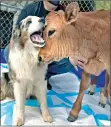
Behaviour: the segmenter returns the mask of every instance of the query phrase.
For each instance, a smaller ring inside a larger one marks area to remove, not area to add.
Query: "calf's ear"
[[[77,2],[70,2],[72,3],[68,4],[65,10],[65,17],[68,24],[69,24],[76,21],[78,17],[78,13],[80,9],[79,10],[79,6]]]

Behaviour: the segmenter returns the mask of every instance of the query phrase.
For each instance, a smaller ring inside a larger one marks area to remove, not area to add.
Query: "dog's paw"
[[[20,126],[24,125],[24,120],[21,118],[16,118],[15,125],[16,126]]]
[[[24,116],[23,111],[19,111],[18,113],[16,110],[16,117],[14,119],[14,125],[16,126],[20,126],[24,125]]]
[[[51,122],[53,121],[51,116],[49,115],[45,115],[47,116],[43,116],[44,123],[45,122],[53,123]]]

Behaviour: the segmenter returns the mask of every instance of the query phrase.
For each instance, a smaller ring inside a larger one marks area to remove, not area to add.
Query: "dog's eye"
[[[27,21],[27,25],[31,24],[33,22],[31,21]]]
[[[48,36],[50,36],[54,34],[56,30],[51,30],[48,32]]]

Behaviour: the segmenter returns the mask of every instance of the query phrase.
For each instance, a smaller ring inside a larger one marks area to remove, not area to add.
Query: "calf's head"
[[[39,55],[42,59],[44,62],[48,62],[56,60],[56,61],[68,56],[71,52],[73,50],[77,47],[75,46],[74,46],[73,42],[76,35],[75,29],[72,23],[76,22],[76,21],[78,17],[79,6],[78,5],[76,2],[73,2],[66,7],[65,12],[61,10],[57,12],[53,11],[48,14],[45,20],[45,29],[43,33],[43,39],[45,40],[46,44],[43,48],[41,48]]]

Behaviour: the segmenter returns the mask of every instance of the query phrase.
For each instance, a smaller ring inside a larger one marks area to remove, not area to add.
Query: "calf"
[[[79,7],[77,3],[71,3],[66,7],[65,12],[61,11],[56,12],[54,11],[50,12],[46,18],[46,26],[44,31],[44,35],[43,37],[46,42],[46,45],[42,48],[41,49],[39,54],[44,62],[51,62],[55,60],[57,61],[63,58],[68,57],[73,65],[75,65],[79,64],[83,69],[82,74],[82,78],[80,84],[79,94],[70,112],[68,119],[71,122],[76,120],[80,111],[83,97],[85,91],[90,83],[90,74],[97,76],[104,70],[106,69],[109,78],[110,78],[110,11],[101,10],[93,12],[79,12]],[[101,92],[100,102],[98,102],[102,105],[106,105],[106,93],[110,94],[110,79],[109,79],[108,86],[104,88]],[[78,59],[85,62],[85,66],[82,66],[81,62],[79,63],[78,64]]]

